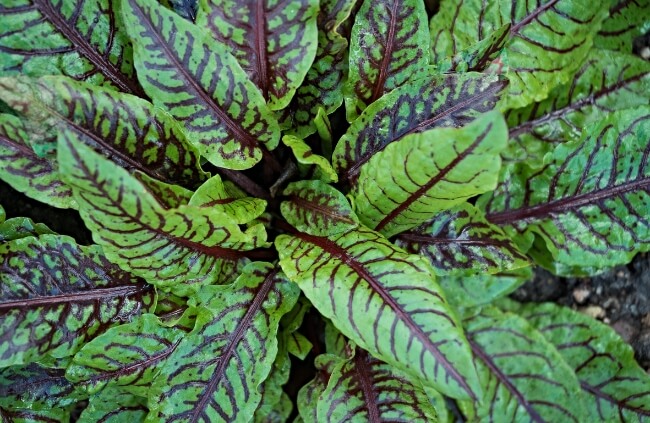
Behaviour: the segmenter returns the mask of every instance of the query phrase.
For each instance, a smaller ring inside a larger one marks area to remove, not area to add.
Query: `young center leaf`
[[[346,98],[346,110],[348,121],[352,121],[369,105],[386,93],[417,77],[424,77],[428,71],[430,46],[424,2],[420,0],[395,0],[380,2],[365,0],[356,15],[350,38],[349,74],[346,88],[349,94]]]
[[[298,298],[299,290],[281,273],[270,264],[257,262],[248,266],[233,285],[216,287],[215,294],[205,302],[199,312],[194,330],[181,341],[155,378],[149,394],[150,421],[205,421],[216,422],[247,421],[252,417],[261,397],[258,387],[268,376],[277,352],[277,342],[276,335],[280,318],[292,308]]]
[[[448,209],[463,202],[469,198],[496,188],[501,162],[499,154],[507,145],[507,128],[503,118],[497,111],[486,114],[463,128],[437,128],[407,136],[389,145],[382,151],[375,154],[361,170],[359,178],[352,192],[356,211],[361,221],[367,226],[381,232],[388,237],[420,225],[434,216],[437,212]]]
[[[0,7],[0,72],[3,76],[23,74],[35,77],[54,74],[63,74],[79,80],[84,80],[97,85],[107,85],[124,92],[141,95],[142,91],[136,79],[132,61],[132,51],[121,19],[118,2],[107,0],[86,0],[72,1],[50,0],[4,2]]]
[[[522,107],[534,101],[543,100],[552,88],[567,81],[570,75],[577,69],[591,47],[594,36],[607,14],[607,7],[595,7],[590,0],[543,0],[535,2],[486,2],[479,0],[445,0],[440,3],[440,12],[431,19],[430,25],[434,62],[439,62],[475,44],[506,24],[510,24],[509,37],[499,58],[506,67],[510,85],[507,96],[503,97],[503,108]]]
[[[406,254],[377,233],[360,227],[326,238],[299,233],[279,236],[276,240],[281,266],[290,279],[296,282],[321,314],[331,320],[341,332],[378,358],[405,372],[414,380],[419,380],[455,398],[479,398],[481,394],[471,362],[467,344],[457,320],[444,299],[427,262],[417,256]]]
[[[309,166],[314,166],[313,175],[314,179],[320,179],[326,182],[338,182],[338,176],[327,159],[320,155],[314,154],[310,146],[303,140],[297,137],[290,135],[285,135],[282,139],[283,144],[290,148],[297,162],[300,163],[298,166],[301,173],[307,173]]]
[[[640,107],[613,113],[585,132],[580,140],[560,145],[554,151],[542,168],[531,168],[524,164],[517,165],[506,173],[503,180],[494,192],[481,198],[478,204],[485,210],[488,221],[499,225],[522,246],[535,261],[558,274],[593,274],[607,267],[628,262],[638,252],[649,250],[649,225],[647,213],[649,203],[650,171],[647,158],[650,151],[650,107]]]
[[[309,70],[315,55],[318,41],[316,19],[318,12],[318,0],[247,0],[243,1],[221,0],[202,0],[200,4],[197,20],[197,25],[208,29],[215,39],[226,45],[250,78],[260,90],[272,110],[280,110],[287,106]]]
[[[232,169],[249,169],[262,158],[262,143],[268,149],[276,148],[279,140],[279,126],[257,88],[248,78],[235,59],[224,46],[212,39],[198,27],[180,17],[173,12],[160,7],[155,0],[124,0],[122,4],[127,30],[134,44],[135,62],[141,84],[154,103],[169,111],[173,116],[184,123],[189,138],[209,161],[215,165]]]
[[[155,306],[155,295],[153,287],[122,271],[106,259],[97,246],[85,247],[79,246],[69,237],[54,235],[42,235],[38,237],[27,237],[0,244],[0,260],[3,271],[0,275],[0,341],[0,367],[33,362],[50,354],[56,357],[64,357],[74,354],[83,344],[115,323],[127,321],[136,315]]]
[[[184,205],[174,209],[168,209],[162,206],[141,183],[126,171],[100,156],[75,138],[74,133],[63,132],[59,137],[58,158],[64,179],[72,188],[85,223],[93,231],[94,241],[101,245],[110,260],[119,264],[122,268],[146,279],[160,288],[184,296],[196,290],[201,284],[222,283],[232,280],[248,260],[244,252],[264,245],[266,236],[262,225],[256,225],[243,232],[232,218],[220,211],[209,208]]]
[[[632,52],[635,38],[641,36],[650,29],[650,20],[647,12],[650,5],[650,1],[646,0],[614,0],[609,10],[609,16],[603,21],[602,26],[594,38],[594,46],[600,48],[613,50],[628,53]]]
[[[406,84],[384,96],[365,109],[358,119],[354,121],[338,142],[334,151],[332,162],[341,180],[355,181],[358,177],[361,168],[375,154],[391,143],[409,134],[420,132],[439,126],[450,127],[460,127],[470,122],[483,113],[492,110],[505,84],[497,75],[486,75],[474,73],[435,76],[430,78],[425,78]]]

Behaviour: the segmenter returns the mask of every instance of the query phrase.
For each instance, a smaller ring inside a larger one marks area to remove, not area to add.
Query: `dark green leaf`
[[[47,368],[38,364],[32,363],[26,366],[13,366],[0,369],[0,407],[31,409],[36,410],[47,410],[66,407],[81,399],[88,397],[77,390],[75,386],[64,377],[65,370]]]
[[[68,409],[61,409],[61,408],[45,410],[17,409],[0,407],[0,418],[2,422],[13,423],[36,423],[40,422],[47,423],[68,423],[70,420],[70,413]]]
[[[4,242],[22,238],[29,236],[37,236],[45,234],[56,234],[45,225],[40,223],[34,223],[31,219],[22,217],[15,217],[17,218],[12,218],[0,223],[0,242]]]
[[[90,398],[88,406],[84,410],[78,418],[77,423],[136,423],[143,422],[148,412],[146,405],[146,399],[134,396],[131,394],[111,389],[105,389]]]

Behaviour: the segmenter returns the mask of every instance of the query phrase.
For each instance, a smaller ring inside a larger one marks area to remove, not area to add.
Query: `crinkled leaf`
[[[76,384],[82,384],[88,392],[95,393],[107,386],[119,386],[124,390],[134,394],[146,397],[157,366],[169,356],[174,351],[185,332],[179,329],[162,326],[157,316],[147,314],[138,317],[131,322],[112,328],[83,346],[81,350],[75,354],[72,362],[66,371],[66,378]]]
[[[352,121],[369,105],[386,93],[417,77],[421,77],[428,72],[430,42],[427,24],[427,16],[423,0],[395,0],[378,2],[371,0],[365,0],[356,15],[350,38],[349,73],[347,88],[349,94],[346,98],[346,109],[348,121]]]
[[[240,192],[232,189],[230,185],[224,183],[219,175],[215,175],[198,188],[192,197],[189,202],[189,206],[204,207],[220,211],[227,215],[234,221],[239,224],[245,224],[250,222],[261,215],[265,211],[266,205],[266,201],[257,198],[242,196]]]
[[[634,421],[645,422],[650,421],[650,376],[635,362],[633,350],[613,329],[587,316],[564,307],[546,303],[510,307],[527,320],[550,342],[557,348],[563,358],[576,373],[582,389],[586,395],[589,418],[585,421],[621,422]]]
[[[318,236],[329,236],[353,229],[358,226],[358,219],[344,195],[331,186],[319,181],[298,181],[288,185],[283,194],[287,199],[281,203],[281,211],[284,218],[293,226],[302,232]]]
[[[650,30],[650,17],[648,13],[650,6],[650,1],[646,0],[615,0],[609,10],[609,16],[603,21],[602,26],[594,38],[594,47],[619,51],[627,53],[632,53],[633,43],[634,39]]]
[[[291,132],[300,138],[305,138],[317,130],[314,120],[320,109],[327,115],[335,111],[343,102],[343,95],[342,91],[348,68],[348,42],[341,32],[341,26],[349,19],[352,12],[359,0],[320,0],[320,10],[317,17],[318,37],[318,46],[313,64],[307,73],[302,84],[298,89],[289,107]]]
[[[45,225],[40,223],[34,223],[31,219],[23,217],[17,217],[15,218],[11,218],[1,223],[0,224],[0,242],[5,242],[30,236],[37,236],[45,234],[56,234]]]
[[[77,391],[75,385],[65,379],[65,369],[50,369],[35,363],[31,363],[26,366],[11,366],[0,369],[0,407],[19,408],[38,410],[46,410],[65,407],[81,399],[88,397]]]
[[[97,246],[85,247],[76,245],[70,237],[52,235],[42,235],[38,238],[28,237],[0,244],[0,295],[0,367],[32,362],[48,354],[58,357],[72,355],[87,341],[113,324],[129,320],[142,311],[155,307],[155,294],[153,288],[123,271],[107,261]]]
[[[80,0],[76,1],[46,0],[26,1],[28,0],[4,2],[0,7],[0,72],[4,75],[13,75],[22,74],[32,76],[40,76],[54,74],[63,74],[95,84],[109,85],[122,91],[138,95],[142,93],[136,79],[133,67],[131,47],[125,34],[118,6],[111,0]]]
[[[637,252],[650,250],[650,226],[647,219],[650,200],[650,169],[647,158],[650,153],[650,106],[613,113],[586,132],[580,140],[558,146],[541,169],[532,169],[524,164],[516,166],[509,171],[493,194],[481,198],[479,204],[485,209],[488,221],[500,225],[526,249],[533,245],[527,253],[539,263],[558,274],[593,274],[607,267],[628,262]]]
[[[225,47],[213,40],[199,28],[170,11],[159,7],[155,0],[123,0],[123,10],[128,32],[134,44],[135,52],[135,62],[141,84],[154,103],[169,111],[173,116],[184,123],[189,138],[206,158],[215,165],[235,169],[250,168],[263,157],[260,142],[272,150],[279,142],[279,127],[260,93]]]
[[[463,333],[442,295],[428,263],[418,256],[408,255],[375,232],[361,227],[328,238],[313,236],[301,233],[294,236],[282,235],[275,240],[280,256],[280,264],[287,275],[300,286],[303,292],[324,317],[331,319],[338,329],[357,344],[393,366],[455,398],[481,397]]]
[[[494,308],[487,307],[474,312],[463,321],[474,356],[485,399],[475,404],[478,421],[516,422],[521,421],[546,422],[572,422],[579,423],[587,421],[580,386],[571,368],[567,365],[554,347],[538,332],[523,319],[513,314],[503,313]]]
[[[143,422],[148,412],[146,404],[146,399],[127,393],[112,389],[105,389],[91,397],[87,406],[76,421],[79,423],[122,423],[126,422],[133,423],[138,423]]]
[[[18,117],[7,114],[0,114],[0,178],[17,190],[32,198],[46,203],[52,206],[62,208],[75,208],[76,204],[73,199],[71,190],[63,182],[58,172],[56,162],[51,158],[41,158],[31,148],[23,123]]]
[[[335,149],[332,162],[341,179],[353,180],[357,178],[361,168],[375,154],[391,143],[407,135],[439,126],[450,127],[460,127],[474,120],[477,116],[494,108],[499,94],[506,84],[496,75],[485,75],[473,73],[444,75],[421,79],[403,86],[382,97],[367,108],[340,139]]]
[[[318,421],[338,422],[418,421],[437,422],[436,414],[422,388],[413,384],[393,367],[374,358],[364,350],[357,348],[352,359],[338,359],[333,369],[326,388],[319,398],[317,408]]]
[[[427,258],[438,275],[458,275],[465,274],[469,271],[477,272],[484,272],[492,274],[529,265],[525,255],[520,252],[514,243],[499,227],[488,222],[481,211],[468,203],[462,203],[450,209],[436,214],[434,218],[420,226],[398,235],[395,239],[395,244],[409,252],[418,253]]]
[[[47,423],[68,423],[70,420],[70,413],[69,409],[58,408],[43,410],[38,410],[10,408],[5,408],[0,406],[0,418],[2,422],[15,423],[36,423],[40,422]]]
[[[551,91],[547,99],[524,108],[509,111],[505,116],[510,128],[511,142],[505,156],[508,160],[525,161],[531,165],[541,163],[543,157],[559,143],[578,139],[583,129],[603,120],[613,111],[650,104],[648,97],[650,90],[650,63],[634,56],[605,50],[593,49],[582,66],[575,74],[570,82]]]
[[[358,181],[353,190],[355,209],[362,223],[369,227],[381,232],[388,237],[420,225],[440,212],[459,204],[471,197],[494,189],[497,183],[501,162],[499,154],[507,145],[507,127],[501,115],[497,111],[488,113],[463,128],[438,128],[406,136],[375,154],[361,170]]]
[[[316,21],[318,9],[318,0],[202,0],[197,18],[197,25],[208,29],[217,40],[227,46],[251,79],[261,90],[271,109],[280,110],[287,106],[309,70],[316,53],[318,39]]]
[[[77,82],[65,77],[44,77],[37,80],[22,78],[3,78],[0,82],[0,96],[30,120],[30,142],[44,144],[45,149],[50,142],[52,151],[56,146],[56,132],[44,135],[38,132],[47,131],[47,127],[55,127],[60,131],[72,133],[86,144],[128,170],[141,172],[153,178],[172,183],[195,187],[208,176],[200,169],[198,152],[188,142],[179,124],[166,113],[145,100],[104,88]]]
[[[486,38],[505,24],[510,24],[509,39],[498,59],[507,66],[507,74],[510,84],[508,95],[503,97],[503,108],[522,107],[534,101],[542,101],[552,88],[567,81],[570,76],[580,65],[592,45],[592,40],[607,12],[608,1],[604,2],[605,8],[588,0],[542,0],[534,2],[487,2],[480,0],[446,0],[441,3],[439,13],[432,18],[430,23],[434,62],[440,62],[446,57],[452,56]]]
[[[64,179],[73,189],[84,222],[93,232],[94,240],[103,247],[105,253],[110,260],[119,264],[122,268],[146,279],[157,286],[183,296],[197,289],[201,284],[222,283],[231,280],[247,260],[244,251],[264,245],[266,235],[261,225],[254,226],[245,233],[240,230],[236,223],[221,211],[185,205],[175,209],[166,209],[158,203],[141,183],[126,171],[100,156],[68,133],[62,133],[59,142],[59,161]]]
[[[183,339],[161,369],[152,386],[149,397],[150,414],[148,421],[196,421],[200,419],[211,422],[249,420],[262,397],[257,388],[268,375],[277,352],[276,334],[281,316],[292,308],[298,298],[299,290],[271,265],[264,263],[251,263],[233,285],[219,287],[215,294],[199,312],[195,329]]]
[[[510,36],[510,24],[506,24],[496,29],[488,36],[478,42],[467,47],[463,50],[456,52],[454,56],[446,58],[442,62],[434,64],[437,72],[442,72],[446,73],[455,72],[478,72],[486,70],[498,56],[503,49]]]
[[[316,170],[315,175],[318,179],[322,179],[326,182],[338,182],[338,176],[327,159],[322,156],[314,154],[310,146],[306,142],[299,138],[291,135],[285,135],[282,139],[283,144],[284,144],[291,149],[298,163],[305,165],[312,165],[316,166]]]

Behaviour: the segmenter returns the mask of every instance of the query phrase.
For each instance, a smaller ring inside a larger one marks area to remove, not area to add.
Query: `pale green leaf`
[[[326,182],[337,182],[339,177],[328,160],[321,156],[313,153],[311,147],[303,140],[291,135],[285,135],[282,139],[283,144],[284,144],[291,149],[294,156],[298,162],[304,165],[312,165],[316,166],[315,177],[322,180]]]

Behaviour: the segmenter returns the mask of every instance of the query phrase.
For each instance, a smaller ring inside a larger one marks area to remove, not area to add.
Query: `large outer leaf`
[[[635,362],[633,349],[622,340],[614,330],[592,318],[563,307],[549,304],[531,304],[515,310],[524,317],[546,337],[558,350],[564,359],[576,373],[587,400],[587,409],[590,414],[586,421],[619,422],[635,421],[644,422],[650,421],[650,376]]]
[[[333,321],[337,328],[357,344],[393,366],[453,397],[460,398],[480,397],[466,342],[454,315],[442,296],[428,264],[418,256],[409,255],[398,249],[376,232],[361,228],[327,238],[301,234],[294,236],[283,235],[277,238],[276,245],[280,255],[280,263],[287,275],[298,284],[307,297],[322,314]]]
[[[650,249],[650,225],[647,219],[650,200],[650,168],[647,163],[650,152],[650,107],[641,107],[635,110],[616,112],[586,133],[580,140],[558,146],[542,169],[532,169],[524,164],[514,167],[505,177],[493,194],[482,197],[479,203],[485,210],[488,221],[500,225],[526,249],[533,243],[533,237],[538,237],[529,254],[540,264],[559,274],[591,274],[613,265],[629,262],[636,252]]]
[[[7,114],[0,114],[0,178],[19,191],[30,197],[46,203],[52,206],[62,208],[76,208],[71,189],[64,184],[58,172],[56,162],[51,158],[41,158],[32,150],[23,124],[18,117]]]
[[[184,332],[180,329],[163,327],[156,316],[149,314],[140,316],[130,323],[112,328],[83,346],[81,350],[75,354],[73,361],[66,370],[66,378],[76,384],[82,384],[88,392],[94,393],[102,389],[107,385],[112,386],[120,386],[124,390],[146,397],[149,388],[156,368],[175,350]]]
[[[412,253],[418,253],[427,258],[438,275],[457,274],[465,274],[469,271],[486,272],[491,274],[526,266],[528,262],[527,258],[520,252],[510,238],[498,226],[488,223],[482,213],[469,203],[463,203],[453,208],[439,213],[432,219],[418,227],[398,235],[395,240],[396,245]]]
[[[606,15],[609,1],[603,2],[607,7],[595,6],[591,0],[541,0],[533,2],[488,2],[480,0],[445,0],[440,6],[440,11],[430,22],[434,61],[438,62],[449,56],[453,56],[488,36],[505,24],[510,24],[510,38],[499,58],[507,66],[510,83],[509,95],[503,98],[504,107],[508,108],[525,106],[531,102],[543,100],[552,88],[567,81],[571,74],[578,68],[592,44],[592,39]]]
[[[540,163],[543,156],[559,143],[576,139],[580,136],[582,129],[605,118],[613,111],[650,104],[650,63],[634,56],[605,50],[593,49],[582,66],[575,74],[570,82],[551,91],[547,99],[524,108],[509,111],[506,116],[510,128],[511,143],[507,153],[507,159],[525,160],[529,164]]]
[[[0,347],[0,366],[5,366],[33,362],[49,353],[59,358],[74,354],[86,341],[115,323],[127,321],[142,311],[154,306],[155,295],[152,287],[143,283],[107,261],[97,246],[89,247],[77,246],[70,237],[51,235],[43,235],[38,238],[28,237],[8,242],[0,245]]]
[[[348,360],[338,359],[329,379],[327,387],[319,398],[317,408],[318,421],[326,422],[369,422],[394,421],[437,422],[436,413],[421,387],[413,384],[391,366],[372,357],[365,351],[357,348],[353,358]]]
[[[74,138],[73,133],[62,133],[59,139],[59,161],[64,179],[72,188],[85,223],[93,232],[94,241],[102,246],[108,258],[125,269],[148,280],[157,286],[183,296],[197,289],[200,284],[221,283],[231,280],[246,260],[243,250],[249,250],[261,246],[265,241],[264,228],[260,225],[253,226],[244,234],[233,220],[220,211],[202,207],[184,206],[174,209],[165,209],[140,182],[123,169],[106,160]]]
[[[650,0],[616,0],[611,7],[609,13],[609,17],[604,20],[601,28],[596,35],[594,39],[594,46],[628,53],[632,53],[633,42],[635,38],[642,35],[650,29],[650,17],[648,13],[650,6]]]
[[[335,149],[332,162],[341,179],[353,180],[357,178],[361,167],[376,153],[384,148],[390,143],[406,135],[439,126],[456,127],[465,125],[482,113],[492,110],[505,83],[497,76],[468,73],[456,75],[446,75],[421,79],[403,86],[384,96],[367,108],[340,139]]]
[[[88,398],[83,393],[79,392],[73,384],[64,377],[65,370],[44,367],[35,363],[24,366],[11,366],[0,369],[0,407],[8,407],[41,410],[46,410],[54,408],[66,407],[81,399]]]
[[[227,46],[251,79],[261,90],[271,109],[280,110],[288,105],[296,90],[301,84],[314,59],[318,43],[316,20],[318,12],[318,0],[202,0],[197,18],[197,25],[207,28],[216,39]]]
[[[434,216],[437,212],[448,209],[474,196],[494,189],[497,183],[501,162],[499,154],[507,145],[507,128],[503,117],[497,112],[491,112],[477,119],[471,124],[462,128],[437,128],[424,132],[408,135],[374,155],[362,170],[353,191],[355,209],[362,223],[381,232],[388,237],[422,224]]]
[[[150,413],[148,421],[189,421],[193,422],[248,421],[252,416],[262,396],[257,389],[269,373],[277,352],[276,334],[281,316],[290,310],[298,299],[299,290],[271,265],[264,263],[251,263],[233,285],[220,288],[199,312],[195,329],[181,341],[176,350],[169,358],[154,381],[149,397]]]
[[[136,423],[143,422],[148,412],[146,405],[146,399],[129,394],[118,390],[106,389],[90,398],[88,406],[83,411],[76,421],[78,423]]]
[[[53,74],[63,74],[96,84],[106,84],[125,92],[140,94],[141,90],[136,80],[132,62],[132,52],[123,28],[118,8],[109,0],[16,0],[8,2],[4,1],[0,7],[0,73],[4,75],[22,75],[39,76]]]
[[[347,89],[350,95],[346,100],[347,120],[352,121],[370,104],[386,93],[402,85],[417,76],[422,76],[428,72],[430,46],[426,12],[423,0],[395,0],[378,2],[371,0],[365,0],[356,16],[350,39],[349,76]]]
[[[169,183],[185,185],[193,188],[208,176],[199,167],[199,154],[188,142],[179,124],[166,113],[148,102],[128,94],[119,93],[108,89],[74,81],[67,77],[51,76],[35,80],[24,78],[0,78],[0,97],[27,117],[28,135],[35,149],[54,150],[56,143],[56,130],[72,133],[83,142],[121,166],[131,171],[137,170],[149,176]]]
[[[262,152],[259,143],[266,144],[266,148],[273,149],[279,142],[279,127],[258,90],[248,79],[234,57],[221,45],[202,32],[200,28],[186,21],[174,13],[161,7],[153,0],[123,0],[123,10],[128,31],[135,48],[135,62],[141,84],[154,103],[166,109],[176,118],[184,122],[189,137],[197,146],[203,155],[215,165],[235,169],[250,168],[262,158]]]
[[[476,404],[477,421],[522,422],[569,422],[582,423],[590,420],[586,419],[584,406],[579,384],[572,370],[563,360],[559,353],[543,337],[523,319],[515,315],[503,313],[494,308],[485,308],[474,312],[463,322],[473,351],[481,384],[485,392],[483,401]]]

